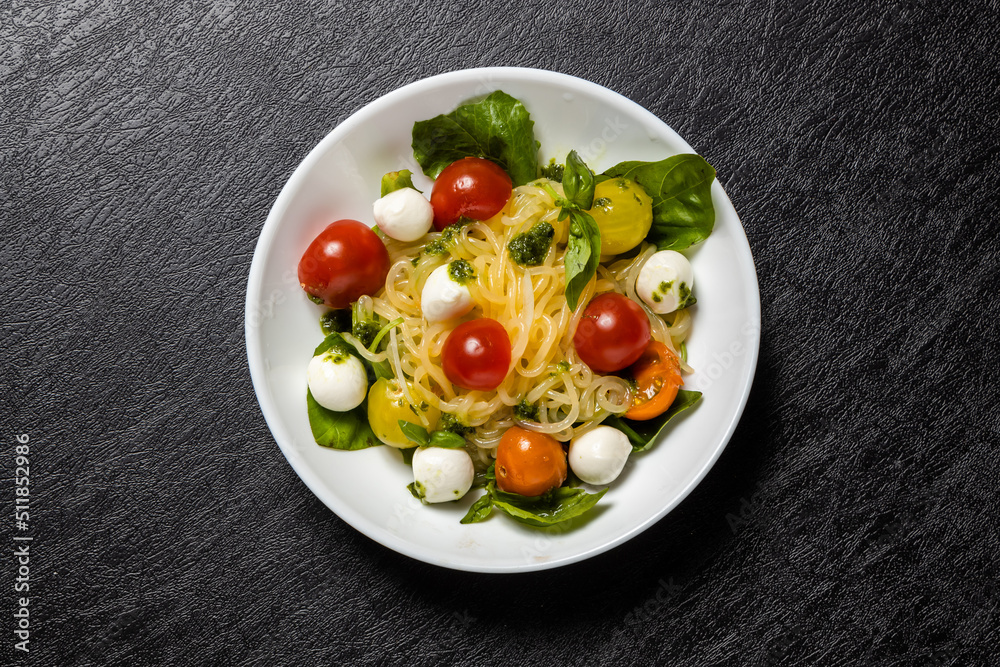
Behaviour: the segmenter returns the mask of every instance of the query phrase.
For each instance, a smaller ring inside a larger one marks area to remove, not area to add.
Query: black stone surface
[[[427,3],[405,8],[379,2],[14,2],[0,8],[0,344],[3,361],[0,399],[2,656],[10,664],[356,664],[987,665],[1000,663],[997,554],[1000,464],[997,376],[1000,262],[997,2],[713,2]],[[267,211],[294,167],[327,132],[362,105],[401,85],[442,71],[485,65],[539,66],[587,78],[620,92],[659,115],[713,164],[744,222],[759,270],[764,326],[758,373],[746,413],[721,461],[676,511],[627,545],[575,566],[521,576],[484,576],[438,569],[393,553],[351,529],[310,494],[283,458],[260,415],[247,370],[243,337],[244,291],[252,253]],[[30,534],[30,654],[15,651],[15,535]],[[15,435],[30,435],[30,531],[13,526]]]

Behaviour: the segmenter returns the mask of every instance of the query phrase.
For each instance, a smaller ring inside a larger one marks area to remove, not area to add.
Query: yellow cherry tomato
[[[435,430],[441,413],[437,408],[424,404],[413,406],[408,402],[397,380],[393,379],[380,378],[372,386],[368,395],[368,419],[374,433],[385,444],[402,449],[414,447],[418,445],[404,436],[397,421],[404,420],[423,427],[428,431]],[[416,401],[417,397],[411,384],[407,384],[409,393]]]
[[[615,177],[597,184],[595,188],[594,204],[588,213],[593,217],[601,232],[601,256],[623,253],[636,247],[648,235],[652,222],[652,200],[642,187],[632,180],[627,178]]]

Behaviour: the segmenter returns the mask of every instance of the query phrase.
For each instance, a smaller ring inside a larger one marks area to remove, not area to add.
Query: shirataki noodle
[[[690,316],[684,309],[673,315],[671,323],[651,312],[635,292],[635,281],[643,263],[657,248],[645,242],[636,256],[599,265],[597,276],[582,293],[575,313],[566,303],[564,259],[568,220],[558,221],[559,211],[550,195],[536,183],[515,188],[505,208],[490,220],[467,224],[455,236],[448,253],[430,254],[424,251],[428,241],[440,239],[441,233],[431,234],[419,243],[404,243],[385,238],[392,262],[384,289],[374,297],[362,297],[361,307],[390,321],[401,317],[403,323],[391,331],[387,350],[372,355],[349,334],[344,336],[369,361],[389,361],[409,403],[417,406],[424,402],[454,416],[475,430],[467,436],[483,463],[493,456],[503,432],[514,424],[567,441],[597,426],[610,415],[624,413],[633,402],[628,382],[617,376],[595,374],[577,357],[572,338],[584,308],[595,294],[610,291],[622,293],[643,307],[650,321],[652,337],[675,351],[690,331]],[[489,317],[503,324],[511,340],[511,367],[505,380],[495,391],[459,390],[445,376],[440,358],[444,342],[457,324],[475,317]],[[477,308],[466,317],[437,323],[425,322],[419,298],[426,278],[434,269],[454,259],[465,259],[474,267],[476,279],[468,284]],[[511,260],[506,246],[515,236],[544,220],[555,229],[554,241],[541,266],[523,268]],[[523,400],[538,407],[538,421],[518,420],[513,409]],[[547,180],[547,185],[562,195],[560,184]]]

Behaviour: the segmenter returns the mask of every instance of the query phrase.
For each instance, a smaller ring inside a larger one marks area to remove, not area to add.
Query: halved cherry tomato
[[[301,287],[308,293],[320,299],[329,307],[337,309],[347,308],[362,295],[373,295],[383,287],[390,265],[389,254],[383,242],[367,225],[355,220],[339,220],[328,225],[308,246],[298,265],[298,277]]]
[[[632,407],[624,414],[626,418],[634,420],[649,420],[665,412],[676,398],[679,388],[683,383],[678,356],[662,343],[654,340],[650,342],[642,356],[625,373],[634,379],[636,386]]]
[[[525,496],[538,496],[553,488],[560,486],[565,481],[567,474],[567,464],[566,455],[561,444],[550,435],[530,431],[514,426],[507,430],[502,437],[498,446],[495,468],[496,483],[500,490]]]
[[[488,318],[481,318],[460,324],[449,335],[444,344],[442,351],[442,366],[445,374],[452,383],[466,389],[489,391],[497,388],[504,380],[508,372],[511,359],[511,346],[509,336],[503,326],[495,320]]]
[[[486,220],[497,214],[506,204],[512,192],[512,180],[500,166],[486,159],[474,157],[465,157],[444,168],[434,182],[430,198],[434,213],[434,226],[439,231],[456,222],[462,217],[474,220]]]
[[[574,345],[579,356],[593,371],[600,373],[609,373],[624,369],[633,363],[642,355],[650,339],[650,325],[646,314],[639,305],[627,297],[613,292],[600,294],[591,300],[584,311],[574,336]]]

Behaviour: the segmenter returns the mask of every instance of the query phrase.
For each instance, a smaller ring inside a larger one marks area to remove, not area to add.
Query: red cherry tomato
[[[453,330],[446,340],[442,352],[442,364],[445,375],[454,384],[465,389],[489,391],[497,388],[506,377],[511,362],[511,346],[509,337],[505,329],[495,320],[488,318],[481,318],[461,324]]]
[[[567,459],[561,444],[550,435],[533,432],[514,426],[507,430],[502,437],[497,450],[495,469],[496,482],[500,490],[525,496],[538,496],[562,484],[567,476]]]
[[[324,304],[335,309],[346,308],[363,295],[373,295],[383,287],[390,265],[389,254],[384,244],[368,226],[356,220],[340,220],[330,224],[309,245],[298,265],[298,279],[303,289],[311,295],[323,300]]]
[[[445,168],[434,182],[430,198],[434,213],[434,227],[439,231],[456,222],[462,217],[477,220],[485,220],[497,214],[506,204],[512,192],[512,181],[506,172],[496,164],[488,160],[474,157],[466,157],[455,162]]]
[[[626,368],[637,360],[646,348],[650,338],[650,325],[646,314],[637,303],[618,293],[608,292],[599,295],[592,299],[584,311],[574,336],[574,344],[579,357],[594,371],[600,373],[610,373]]]

